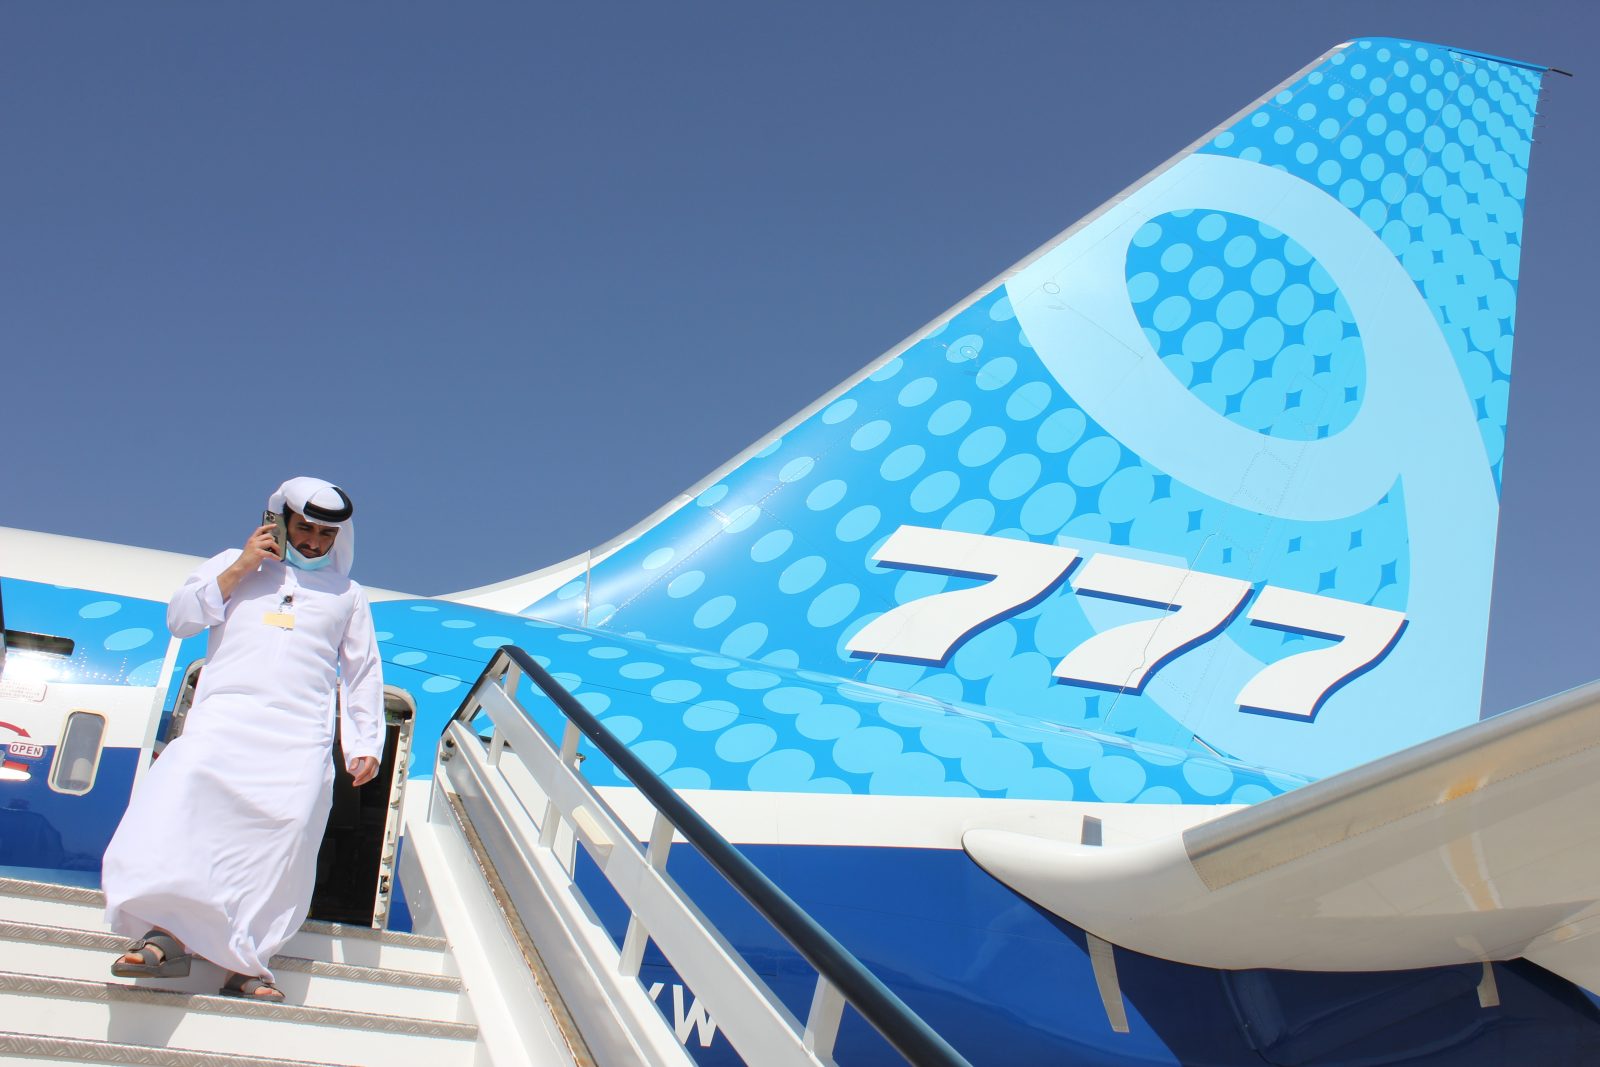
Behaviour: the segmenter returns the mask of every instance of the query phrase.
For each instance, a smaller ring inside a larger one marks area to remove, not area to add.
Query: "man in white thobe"
[[[359,786],[376,775],[384,739],[381,668],[368,599],[349,574],[354,552],[353,509],[344,491],[320,479],[295,478],[271,496],[267,509],[287,516],[288,536],[282,560],[270,524],[258,528],[244,547],[216,555],[191,574],[169,603],[167,625],[179,639],[209,628],[207,659],[183,733],[166,747],[139,784],[103,860],[107,918],[115,932],[142,939],[112,966],[122,976],[178,977],[187,974],[192,953],[234,972],[221,992],[281,1001],[267,963],[308,915],[316,862],[330,807],[336,690],[343,681],[341,737],[348,771]]]

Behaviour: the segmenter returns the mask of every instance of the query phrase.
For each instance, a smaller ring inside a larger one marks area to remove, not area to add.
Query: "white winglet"
[[[962,844],[978,863],[1029,899],[1113,944],[1167,959],[1224,969],[1385,970],[1525,957],[1593,991],[1600,988],[1600,815],[1600,682],[1477,724],[1153,843],[1121,847],[1082,846],[999,830],[968,830]]]

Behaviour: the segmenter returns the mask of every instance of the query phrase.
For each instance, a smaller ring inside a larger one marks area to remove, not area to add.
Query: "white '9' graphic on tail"
[[[894,566],[991,578],[986,584],[923,597],[891,609],[861,629],[845,646],[853,653],[943,664],[962,639],[1041,598],[1078,562],[1079,554],[1071,548],[914,526],[900,526],[874,554],[875,561]],[[1166,662],[1223,632],[1252,592],[1247,581],[1098,552],[1087,561],[1071,583],[1079,594],[1108,597],[1167,609],[1170,614],[1117,626],[1092,636],[1066,655],[1053,672],[1062,682],[1139,692]],[[1288,656],[1263,668],[1239,691],[1238,704],[1246,710],[1311,720],[1326,697],[1353,677],[1376,664],[1395,644],[1407,620],[1401,612],[1265,585],[1246,614],[1254,624],[1336,640],[1338,644]]]

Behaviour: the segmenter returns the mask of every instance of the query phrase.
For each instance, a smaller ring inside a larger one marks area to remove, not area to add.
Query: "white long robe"
[[[135,938],[156,925],[170,931],[193,952],[235,972],[271,977],[268,962],[306,918],[314,885],[316,861],[331,802],[333,722],[336,686],[343,677],[342,745],[346,759],[382,755],[384,733],[381,667],[370,609],[360,586],[332,568],[308,572],[268,559],[224,600],[216,579],[241,553],[233,549],[210,559],[190,576],[168,604],[168,626],[178,638],[190,636],[209,626],[207,661],[184,729],[143,777],[103,858],[107,919],[115,931]],[[293,614],[293,628],[276,625],[269,616]]]

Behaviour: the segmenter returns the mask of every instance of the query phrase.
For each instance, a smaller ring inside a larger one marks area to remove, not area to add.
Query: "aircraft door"
[[[384,750],[378,776],[358,789],[343,768],[344,756],[336,740],[334,796],[318,861],[318,874],[310,914],[310,918],[380,928],[387,928],[394,905],[402,807],[415,717],[415,704],[406,690],[386,685],[384,695],[386,730]]]

